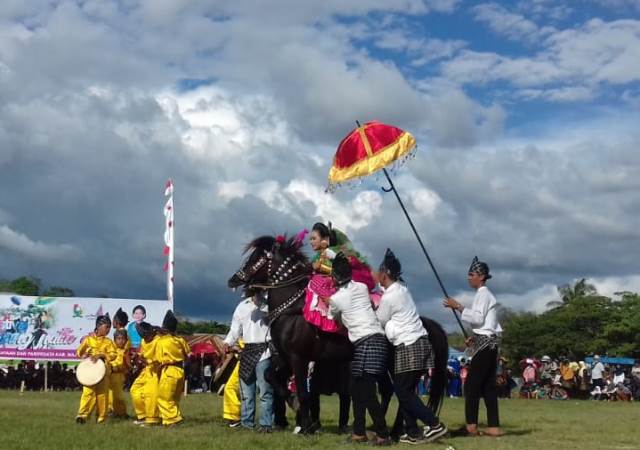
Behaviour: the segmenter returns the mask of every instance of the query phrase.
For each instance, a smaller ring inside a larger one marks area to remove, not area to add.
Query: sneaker
[[[228,423],[228,427],[231,428],[239,428],[241,424],[241,422],[239,421],[229,421]]]
[[[439,422],[437,426],[425,426],[423,430],[423,436],[426,442],[432,442],[438,439],[447,433],[448,431],[447,427],[443,423]]]
[[[269,434],[272,433],[272,428],[268,426],[260,426],[256,431],[259,433],[265,434]]]
[[[145,423],[144,419],[140,420],[137,420],[137,419],[133,421],[133,424],[136,425],[143,425]]]
[[[75,422],[78,424],[84,424],[86,423],[86,419],[80,416],[78,416],[75,418]]]
[[[408,434],[404,434],[399,438],[399,442],[404,443],[415,445],[420,444],[426,442],[423,436],[419,436],[413,437]]]

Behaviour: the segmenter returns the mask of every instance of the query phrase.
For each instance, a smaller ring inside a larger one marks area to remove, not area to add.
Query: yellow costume
[[[240,420],[241,416],[240,378],[239,377],[239,362],[238,362],[226,383],[223,392],[223,418],[230,421],[236,422]]]
[[[235,422],[240,421],[241,415],[241,405],[240,384],[239,371],[240,365],[238,360],[234,369],[224,387],[223,394],[223,418],[227,420]],[[242,349],[244,347],[244,343],[241,338],[238,342],[238,346]]]
[[[159,410],[163,425],[171,425],[182,421],[183,418],[178,407],[178,405],[184,386],[185,377],[182,364],[190,352],[189,346],[183,338],[170,334],[166,334],[159,337],[156,347],[156,359],[161,366],[157,400]]]
[[[124,400],[124,385],[127,373],[129,368],[128,363],[128,349],[126,344],[124,348],[116,348],[117,356],[111,364],[111,373],[109,379],[109,401],[114,417],[127,417],[125,398]]]
[[[93,356],[103,358],[107,369],[107,373],[101,382],[94,386],[89,387],[83,386],[77,418],[87,419],[96,405],[97,411],[97,418],[98,424],[105,421],[107,413],[108,381],[109,379],[110,363],[116,358],[116,347],[112,340],[107,337],[90,335],[83,339],[76,352],[77,356],[83,358],[87,356]]]
[[[143,420],[147,424],[156,424],[160,423],[157,401],[159,376],[159,365],[156,359],[156,347],[160,336],[156,335],[149,343],[143,339],[140,348],[140,355],[144,360],[146,365],[133,383],[130,389],[131,396],[136,416],[139,421]]]

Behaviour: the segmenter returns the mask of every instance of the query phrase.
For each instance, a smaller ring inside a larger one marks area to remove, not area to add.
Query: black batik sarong
[[[256,380],[256,376],[255,369],[261,357],[267,348],[268,343],[247,343],[240,353],[240,363],[239,376],[245,383],[250,384]]]
[[[354,377],[360,377],[367,373],[373,375],[381,374],[387,372],[387,365],[389,348],[389,344],[385,336],[379,332],[360,339],[354,343],[354,354],[352,362],[351,372]]]

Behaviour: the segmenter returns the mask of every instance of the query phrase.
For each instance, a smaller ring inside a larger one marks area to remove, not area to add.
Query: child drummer
[[[76,417],[76,423],[84,424],[91,413],[95,404],[97,411],[97,422],[101,423],[105,421],[107,413],[107,404],[109,372],[110,363],[116,358],[116,348],[112,340],[107,337],[111,327],[111,321],[108,314],[97,316],[94,333],[87,336],[81,341],[80,345],[76,351],[77,356],[81,358],[89,358],[94,362],[100,359],[104,361],[107,371],[105,377],[96,385],[83,387],[78,413]]]

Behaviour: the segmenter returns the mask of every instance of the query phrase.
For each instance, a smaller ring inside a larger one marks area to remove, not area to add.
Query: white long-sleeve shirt
[[[342,322],[348,331],[348,336],[351,342],[355,342],[364,337],[377,333],[385,334],[372,307],[368,289],[365,284],[351,281],[346,285],[340,288],[336,293],[331,296],[330,307],[330,312],[335,316],[339,315]]]
[[[482,286],[477,291],[471,307],[464,308],[461,318],[472,325],[472,329],[474,333],[484,335],[500,334],[502,330],[497,318],[497,301],[491,292],[486,286]]]
[[[427,332],[423,325],[418,313],[415,303],[409,291],[406,286],[399,282],[395,282],[384,290],[379,306],[376,312],[379,321],[382,326],[389,341],[395,346],[412,344],[417,341],[420,337],[427,335]]]
[[[266,304],[262,307],[256,306],[252,299],[245,299],[239,303],[234,312],[229,332],[223,341],[230,346],[236,344],[239,338],[242,338],[245,344],[264,343],[271,340],[270,335],[269,328],[265,320],[268,312]],[[270,350],[267,348],[261,357],[261,361],[270,357]]]

